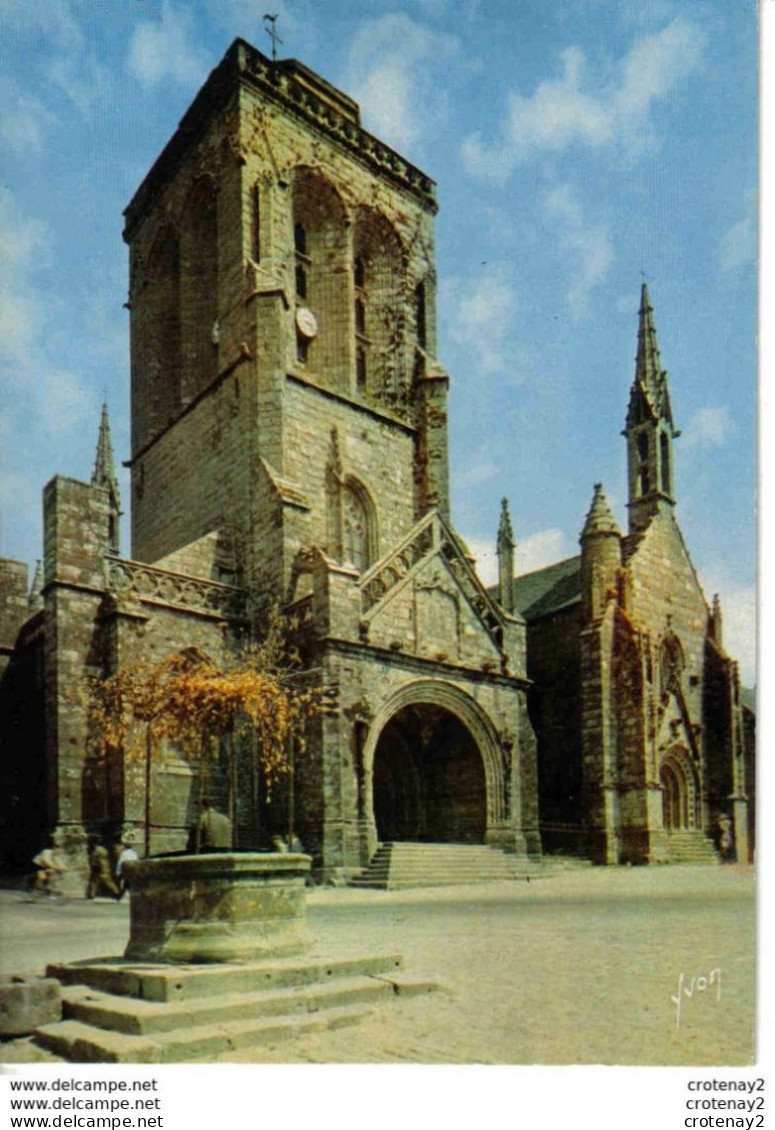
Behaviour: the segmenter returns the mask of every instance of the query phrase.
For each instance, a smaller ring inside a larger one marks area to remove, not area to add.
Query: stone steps
[[[687,830],[667,833],[667,842],[670,861],[678,863],[716,864],[720,861],[715,847],[711,840],[705,836],[701,830]]]
[[[204,964],[196,966],[145,965],[114,959],[66,964],[52,964],[47,967],[47,976],[55,978],[64,986],[82,986],[118,996],[127,996],[146,1001],[170,1001],[191,1000],[220,995],[303,986],[348,977],[397,973],[403,969],[402,955],[392,953],[371,955],[346,955],[335,958],[282,958],[247,964]]]
[[[349,883],[353,887],[396,890],[417,887],[469,884],[497,880],[521,880],[544,877],[559,868],[537,861],[533,861],[481,844],[443,844],[408,842],[395,842],[381,845],[367,867]]]
[[[72,1063],[169,1063],[194,1062],[259,1045],[273,1045],[309,1032],[323,1031],[358,1023],[369,1013],[366,1009],[341,1008],[324,1013],[243,1021],[233,1020],[226,1024],[200,1025],[147,1038],[99,1029],[77,1020],[68,1020],[41,1028],[36,1034],[36,1041],[41,1047]]]
[[[346,956],[336,959],[283,960],[240,966],[142,966],[112,961],[49,967],[62,983],[63,1021],[38,1028],[34,1036],[38,1045],[71,1062],[173,1063],[199,1060],[255,1045],[270,1044],[307,1032],[357,1023],[375,1006],[398,997],[428,993],[438,988],[436,981],[403,972],[401,956],[390,954],[364,957]]]

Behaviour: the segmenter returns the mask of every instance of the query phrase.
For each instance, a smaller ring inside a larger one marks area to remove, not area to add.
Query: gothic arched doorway
[[[487,789],[482,755],[469,729],[453,712],[441,706],[420,702],[404,706],[393,715],[381,731],[374,751],[373,772],[373,806],[378,839],[383,842],[406,841],[484,843],[487,824]]]
[[[678,748],[670,751],[663,760],[660,767],[660,782],[663,792],[663,826],[669,832],[698,828],[698,792],[696,772],[685,750]]]

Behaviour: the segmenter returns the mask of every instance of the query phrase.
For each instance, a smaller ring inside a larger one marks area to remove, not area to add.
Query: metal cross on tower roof
[[[265,14],[263,18],[266,25],[265,29],[272,42],[272,61],[277,62],[277,44],[283,42],[278,33],[276,27],[276,22],[280,14]]]

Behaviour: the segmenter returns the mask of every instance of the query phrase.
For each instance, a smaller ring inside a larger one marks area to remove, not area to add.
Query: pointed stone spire
[[[639,321],[635,380],[640,383],[656,411],[659,407],[662,374],[661,361],[653,315],[647,284],[644,281],[641,291],[641,300],[639,312]]]
[[[513,613],[515,608],[514,591],[515,551],[516,544],[510,518],[507,499],[503,497],[501,504],[501,512],[497,540],[497,550],[499,574],[499,601],[502,607],[509,613]]]
[[[614,534],[620,537],[620,531],[613,514],[601,483],[595,483],[593,498],[581,535],[582,540],[589,537],[602,534]]]
[[[44,604],[43,599],[43,572],[42,563],[39,558],[36,563],[36,567],[28,600],[28,606],[30,614],[34,614],[43,609]]]
[[[622,564],[621,547],[622,543],[621,534],[601,484],[594,484],[593,499],[580,537],[581,545],[581,579],[582,617],[586,623],[595,622],[603,615],[610,599],[615,598],[619,590],[619,577]]]
[[[501,501],[501,512],[497,540],[498,553],[503,549],[514,549],[515,545],[514,535],[509,513],[508,500],[504,497]]]
[[[641,289],[635,374],[631,389],[624,433],[627,443],[629,497],[628,501],[630,533],[641,533],[664,507],[674,505],[672,441],[680,434],[674,426],[666,372],[662,368],[652,307],[646,282]]]
[[[118,485],[116,475],[107,402],[103,404],[97,445],[95,465],[91,480],[91,485],[108,489],[118,503]]]
[[[110,503],[110,527],[108,540],[112,552],[118,552],[119,548],[118,532],[121,513],[120,504],[120,494],[116,474],[107,403],[103,404],[97,446],[95,464],[91,479],[91,485],[108,491]]]

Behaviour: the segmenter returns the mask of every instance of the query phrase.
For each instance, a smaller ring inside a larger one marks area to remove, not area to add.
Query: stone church
[[[738,851],[747,852],[746,788],[739,678],[722,645],[720,608],[708,609],[675,521],[672,476],[673,423],[647,295],[644,290],[637,369],[627,422],[631,528],[622,536],[598,487],[583,533],[581,557],[514,580],[514,536],[505,507],[498,541],[500,584],[488,593],[450,519],[447,440],[447,375],[436,357],[435,186],[427,176],[362,128],[357,104],[294,59],[273,62],[239,39],[212,72],[125,211],[131,322],[131,557],[118,545],[121,508],[106,410],[100,425],[94,473],[89,484],[58,475],[44,489],[44,560],[29,590],[26,565],[3,560],[0,614],[0,707],[5,735],[3,825],[6,866],[23,866],[53,831],[78,870],[91,831],[110,839],[148,824],[152,851],[181,850],[196,816],[198,768],[169,748],[148,777],[119,757],[97,762],[88,751],[86,683],[135,662],[194,647],[219,661],[265,625],[268,607],[279,606],[326,703],[281,793],[269,806],[244,764],[237,784],[216,778],[211,785],[220,804],[232,803],[239,847],[261,847],[293,827],[322,877],[356,875],[389,841],[482,845],[530,861],[546,850],[582,854],[602,862],[659,860],[712,850],[707,836],[722,809],[734,815]]]
[[[663,370],[648,287],[642,285],[635,370],[624,427],[627,457],[628,530],[621,533],[601,485],[597,483],[580,537],[581,555],[518,578],[504,591],[511,573],[498,586],[502,605],[522,615],[527,623],[528,675],[531,680],[530,712],[537,737],[541,833],[544,850],[581,854],[601,863],[714,860],[719,837],[719,816],[732,818],[737,859],[752,859],[754,775],[753,712],[741,689],[738,666],[724,650],[719,596],[708,606],[675,516],[673,441],[680,435],[673,420],[667,375]],[[513,535],[505,508],[499,533],[499,549],[513,546]]]

